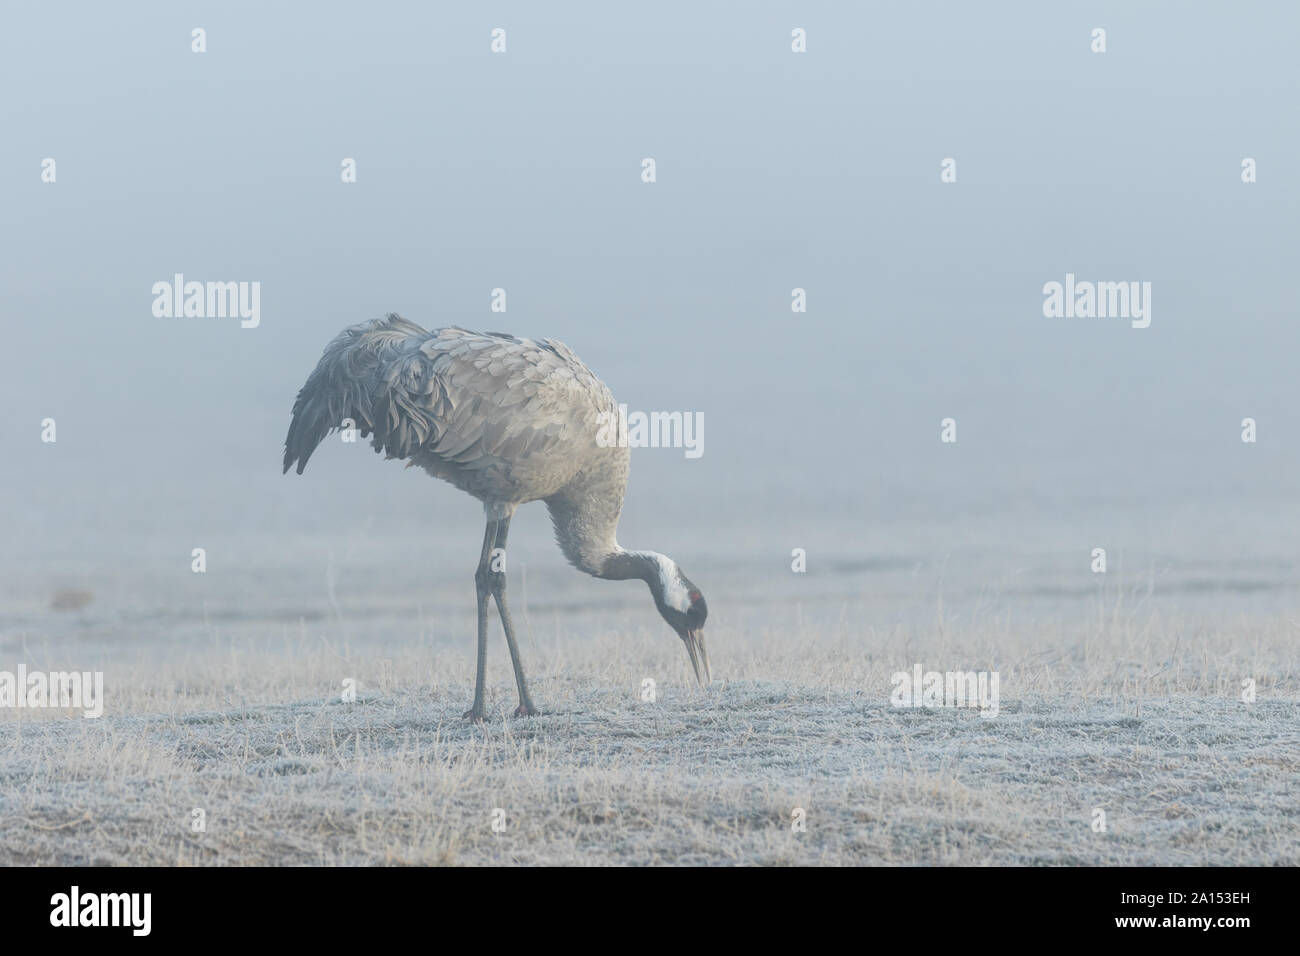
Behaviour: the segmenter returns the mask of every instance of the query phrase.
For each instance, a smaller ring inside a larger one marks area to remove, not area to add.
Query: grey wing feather
[[[431,332],[393,313],[384,318],[350,327],[332,341],[296,399],[284,453],[284,471],[295,465],[300,474],[320,441],[350,418],[377,450],[392,458],[407,458],[421,451],[469,469],[514,462],[555,445],[569,429],[588,427],[597,410],[612,401],[607,390],[566,346],[549,339],[537,342],[501,333],[475,333],[455,326]]]
[[[283,469],[286,473],[295,462],[300,475],[314,450],[331,431],[344,427],[344,419],[352,419],[364,436],[373,433],[372,445],[392,457],[404,457],[438,433],[430,395],[436,384],[418,350],[421,341],[430,334],[425,329],[394,314],[348,328],[332,341],[296,398],[285,446]]]

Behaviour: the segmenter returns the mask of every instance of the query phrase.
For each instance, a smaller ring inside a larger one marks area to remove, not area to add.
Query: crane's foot
[[[538,716],[540,712],[537,708],[530,704],[525,704],[521,703],[514,711],[514,717],[518,718]]]
[[[472,723],[484,723],[486,718],[482,708],[471,708],[462,715],[462,718]]]

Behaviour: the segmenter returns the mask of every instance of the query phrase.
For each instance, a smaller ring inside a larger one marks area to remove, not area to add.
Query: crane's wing
[[[613,403],[608,391],[566,346],[552,340],[537,342],[498,333],[479,334],[455,326],[430,332],[399,316],[392,315],[346,329],[329,346],[297,397],[285,445],[284,471],[296,463],[299,474],[322,439],[350,418],[376,449],[391,458],[406,458],[420,451],[469,467],[517,461],[551,447],[576,429],[593,429],[598,413]]]

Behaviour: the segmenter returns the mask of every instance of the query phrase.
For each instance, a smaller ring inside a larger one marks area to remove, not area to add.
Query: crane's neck
[[[618,545],[616,535],[627,478],[627,451],[619,448],[623,457],[612,457],[599,468],[580,473],[561,490],[545,500],[552,519],[557,542],[569,562],[579,569],[593,576],[613,579],[642,578],[651,565],[625,556],[631,554]]]
[[[558,496],[547,500],[558,544],[570,563],[584,572],[597,577],[614,580],[638,579],[647,580],[658,575],[658,565],[650,552],[627,551],[617,543],[616,534],[619,509],[602,507],[590,498],[571,498]]]
[[[634,551],[621,548],[616,539],[626,472],[620,474],[593,476],[546,500],[552,519],[558,544],[568,560],[577,568],[593,576],[610,580],[641,579],[653,587],[676,576],[676,565],[666,556],[650,551]]]
[[[652,551],[630,551],[619,548],[605,558],[599,577],[616,580],[636,578],[646,581],[658,604],[686,613],[691,605],[690,591],[677,564],[668,556]]]
[[[663,555],[655,552],[626,550],[616,546],[602,558],[600,570],[595,576],[610,580],[640,579],[652,584],[665,578],[670,569],[675,567],[670,559]]]
[[[558,542],[567,559],[581,570],[596,577],[609,580],[639,579],[646,582],[658,603],[686,612],[690,604],[688,591],[679,568],[671,558],[657,552],[628,550],[621,547],[616,541],[616,529],[620,508],[604,508],[597,496],[560,496],[547,499]]]

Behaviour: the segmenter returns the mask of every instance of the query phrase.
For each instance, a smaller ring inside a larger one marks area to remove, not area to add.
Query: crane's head
[[[649,577],[648,582],[660,614],[683,642],[689,655],[696,678],[701,686],[707,686],[711,682],[710,667],[703,631],[708,611],[706,602],[701,592],[671,559],[656,554],[657,572]]]

